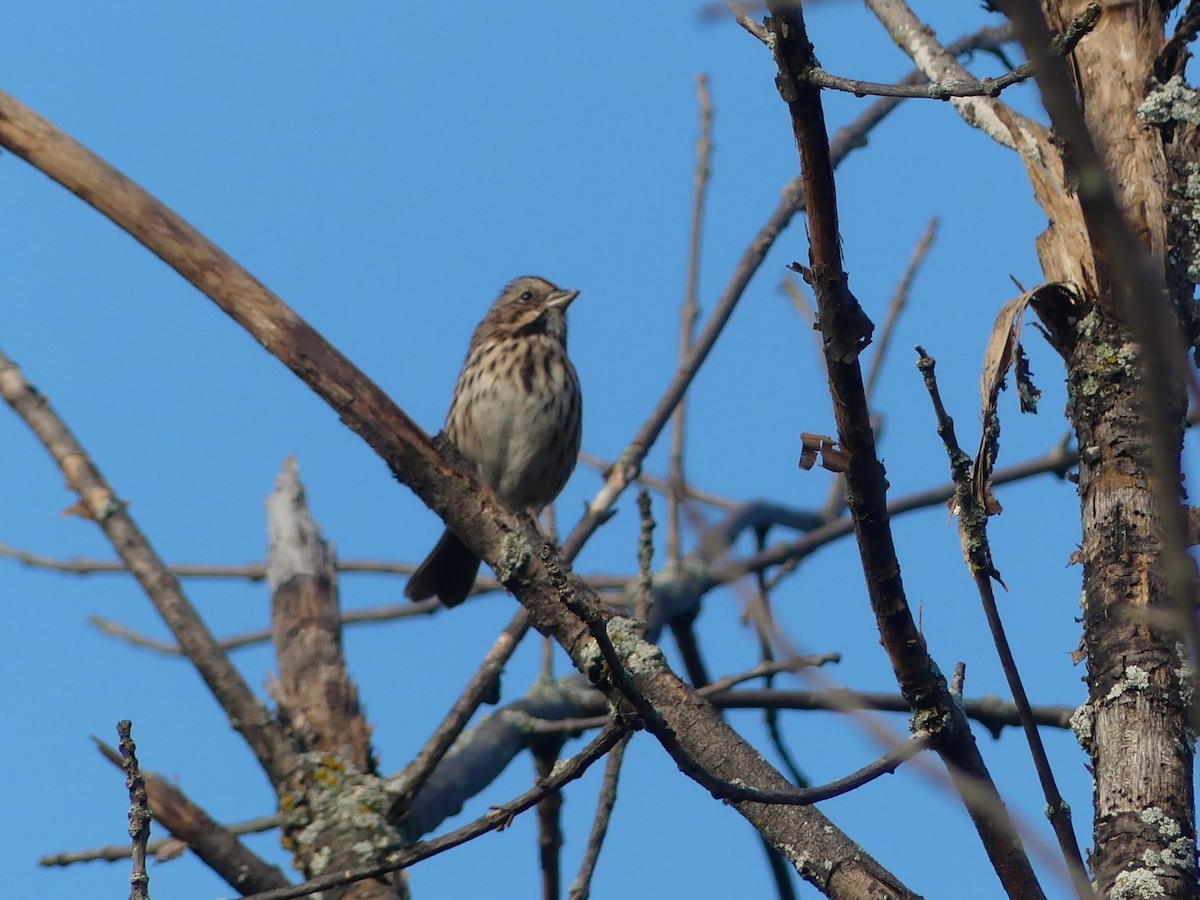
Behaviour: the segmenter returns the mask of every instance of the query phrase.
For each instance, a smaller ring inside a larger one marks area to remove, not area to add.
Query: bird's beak
[[[577,290],[559,290],[552,293],[548,299],[546,304],[549,308],[565,310],[575,299],[581,293]]]

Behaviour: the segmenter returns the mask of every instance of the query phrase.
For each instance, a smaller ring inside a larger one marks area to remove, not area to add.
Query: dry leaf
[[[998,450],[999,431],[998,398],[1008,373],[1015,365],[1022,412],[1036,411],[1036,402],[1040,394],[1031,381],[1031,374],[1020,341],[1024,313],[1030,302],[1036,302],[1045,293],[1071,292],[1066,285],[1050,283],[1023,293],[1003,306],[996,318],[985,352],[980,386],[982,403],[981,414],[983,433],[973,469],[973,493],[991,516],[1002,510],[988,484]]]
[[[838,473],[845,472],[849,464],[849,456],[846,451],[839,447],[836,440],[826,435],[807,433],[801,433],[802,452],[799,462],[800,469],[807,471],[811,470],[820,457],[820,465],[831,472]]]

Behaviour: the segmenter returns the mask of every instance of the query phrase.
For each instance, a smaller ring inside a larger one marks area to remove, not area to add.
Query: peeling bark
[[[1198,897],[1195,858],[1191,668],[1178,598],[1172,598],[1163,552],[1171,511],[1162,504],[1179,502],[1185,392],[1169,374],[1159,422],[1145,410],[1143,385],[1148,366],[1165,366],[1164,360],[1147,359],[1119,306],[1104,243],[1089,233],[1073,193],[1071,147],[1064,146],[1060,183],[1034,181],[1035,195],[1053,222],[1036,244],[1047,280],[1072,280],[1082,300],[1071,309],[1038,308],[1068,369],[1068,413],[1078,437],[1083,571],[1083,646],[1086,653],[1089,699],[1075,717],[1076,732],[1090,756],[1095,778],[1093,876],[1102,897]],[[1167,159],[1170,142],[1186,132],[1150,127],[1139,111],[1152,87],[1156,61],[1166,42],[1163,9],[1153,0],[1106,5],[1094,32],[1075,49],[1071,67],[1085,120],[1129,228],[1167,278],[1178,323],[1191,341],[1191,286],[1181,274],[1178,224],[1170,223],[1172,171],[1179,172],[1183,163]],[[1048,23],[1059,30],[1084,9],[1084,0],[1057,0],[1048,4]],[[1152,450],[1157,440],[1176,463],[1156,490]]]

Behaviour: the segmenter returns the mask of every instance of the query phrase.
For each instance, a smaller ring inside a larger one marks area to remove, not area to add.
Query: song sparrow
[[[578,378],[566,352],[567,329],[566,310],[579,291],[563,290],[541,278],[528,276],[509,282],[475,330],[446,420],[445,433],[460,452],[474,463],[480,477],[513,509],[539,511],[559,494],[575,466],[580,446],[582,401]],[[404,594],[415,601],[436,595],[447,608],[460,605],[472,588],[480,560],[448,527],[435,547],[409,580]]]

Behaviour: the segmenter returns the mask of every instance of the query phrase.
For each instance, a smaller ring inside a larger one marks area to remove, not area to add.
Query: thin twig
[[[961,698],[964,690],[965,684],[966,666],[964,661],[958,661],[955,665],[954,672],[951,681],[951,689],[954,694]]]
[[[602,846],[607,833],[612,811],[615,805],[620,771],[625,751],[631,736],[627,733],[617,743],[609,754],[598,799],[596,812],[578,874],[570,887],[569,900],[589,900],[591,882]]]
[[[649,491],[643,487],[638,493],[638,504],[641,523],[637,557],[639,565],[639,574],[635,605],[635,618],[643,628],[649,617],[649,607],[652,586],[653,534],[655,523],[653,518]]]
[[[776,661],[776,643],[784,644],[775,625],[770,600],[770,588],[765,570],[755,573],[756,590],[747,607],[747,615],[752,618],[760,647],[761,667],[769,669],[764,673],[763,688],[767,690],[774,688],[776,674],[789,669],[794,672],[806,667],[805,661],[820,665],[841,662],[841,654],[834,653],[808,658],[792,655],[781,663]],[[808,788],[811,783],[794,757],[785,740],[778,710],[774,708],[765,708],[764,720],[770,740],[791,780],[799,787]],[[766,529],[756,529],[757,546],[760,551],[765,547]],[[729,679],[717,679],[709,688],[716,688]]]
[[[698,692],[706,696],[726,691],[740,684],[760,678],[768,679],[781,673],[795,673],[807,668],[816,668],[832,663],[839,663],[842,658],[841,653],[834,653],[806,656],[795,656],[779,661],[767,659],[748,671],[715,679]]]
[[[813,691],[766,689],[710,690],[710,686],[697,691],[718,709],[767,709],[853,713],[865,710],[911,714],[911,707],[901,695],[873,692],[858,692],[841,689]],[[969,719],[978,722],[997,740],[1005,727],[1020,727],[1022,722],[1013,703],[994,696],[986,696],[981,698],[961,700],[964,712]],[[531,732],[577,734],[602,726],[611,718],[598,710],[595,717],[536,722],[530,726]],[[1068,730],[1076,707],[1064,705],[1031,707],[1032,719],[1038,727]]]
[[[938,434],[945,446],[950,462],[951,476],[956,485],[955,508],[960,525],[960,537],[965,558],[978,591],[993,640],[1026,737],[1046,802],[1047,813],[1077,894],[1083,900],[1096,897],[1085,869],[1072,824],[1070,809],[1060,793],[1039,732],[1034,721],[1023,683],[1000,617],[991,581],[999,577],[993,563],[987,529],[987,513],[972,487],[971,461],[958,444],[952,419],[943,405],[935,374],[935,361],[918,345],[918,368],[922,375],[936,415]]]
[[[764,44],[768,43],[769,37],[762,25],[754,21],[746,11],[734,0],[726,0],[727,7],[734,15],[736,22],[751,35]],[[719,4],[712,4],[718,7]]]
[[[132,864],[130,900],[149,900],[148,882],[149,878],[146,866],[147,845],[149,840],[151,816],[145,782],[141,774],[136,754],[136,746],[131,736],[132,723],[128,720],[121,720],[117,726],[120,753],[122,758],[127,790],[130,798],[129,823],[129,832],[132,842],[131,852]]]
[[[177,786],[155,772],[142,772],[151,811],[155,821],[172,835],[172,839],[189,849],[217,875],[240,893],[267,890],[287,885],[287,879],[278,867],[269,864],[246,847],[232,830],[216,821]],[[100,753],[116,767],[123,768],[123,759],[118,751],[93,737]]]
[[[909,739],[866,766],[838,780],[813,788],[804,789],[801,793],[811,798],[809,802],[815,803],[846,794],[886,774],[892,774],[899,766],[930,746],[931,740],[928,735],[916,734]]]
[[[697,76],[697,98],[700,116],[700,132],[697,142],[697,160],[695,168],[692,213],[684,300],[680,315],[679,358],[681,364],[691,348],[699,312],[698,298],[700,257],[705,204],[711,169],[712,145],[711,137],[713,112],[707,76],[702,73]],[[668,475],[667,559],[677,567],[682,557],[680,526],[680,508],[686,496],[684,466],[687,399],[685,395],[680,401],[674,413]]]
[[[875,350],[870,363],[865,380],[865,391],[869,401],[872,398],[883,368],[883,363],[897,323],[907,304],[911,286],[937,235],[939,219],[935,216],[930,219],[892,296],[883,324],[875,341]]]
[[[803,80],[803,73],[816,64],[801,6],[793,0],[771,0],[768,27],[778,74],[776,85],[787,108],[804,179],[809,239],[809,263],[805,276],[814,289],[824,342],[824,355],[839,439],[848,456],[847,492],[870,603],[900,690],[912,704],[919,721],[938,724],[933,743],[947,767],[983,845],[1006,890],[1014,896],[1045,897],[1020,838],[969,730],[910,613],[886,508],[886,480],[878,456],[858,358],[871,339],[874,326],[850,290],[843,264],[833,164],[819,89]]]
[[[480,705],[488,699],[496,703],[500,673],[529,628],[529,613],[522,607],[499,636],[483,662],[445,718],[418,753],[394,781],[403,786],[390,812],[393,818],[403,814]]]
[[[685,488],[686,499],[696,501],[722,509],[732,509],[741,504],[737,501],[708,492],[687,484]],[[671,488],[667,478],[641,471],[634,481],[664,495],[669,495]],[[606,477],[613,467],[615,463],[600,458],[583,450],[579,458],[580,463],[599,472]]]
[[[0,557],[6,557],[33,568],[80,575],[103,574],[129,574],[130,568],[121,560],[103,560],[79,557],[61,559],[18,549],[0,541]],[[257,562],[243,565],[168,564],[165,571],[178,578],[226,578],[262,582],[266,577],[266,564]],[[337,574],[374,574],[411,576],[417,567],[411,563],[365,559],[339,559],[334,563]],[[400,610],[409,610],[409,615],[429,614],[443,608],[437,603],[414,603],[410,601],[393,607],[382,607],[387,613],[366,610],[343,613],[343,622],[372,621],[378,618],[402,618]],[[503,586],[493,577],[480,575],[471,596],[502,590]],[[741,504],[689,489],[689,498],[731,509]],[[601,575],[588,578],[596,590],[616,589],[625,584]],[[664,481],[652,477],[645,483],[657,490],[665,490]],[[603,464],[597,461],[594,466],[603,469]]]
[[[243,900],[290,900],[395,872],[467,842],[483,834],[507,827],[516,816],[536,805],[543,796],[578,778],[596,761],[606,754],[626,732],[623,726],[611,723],[576,756],[556,766],[548,778],[503,806],[491,808],[488,813],[463,827],[433,840],[416,843],[392,855],[388,861],[357,870],[337,872],[284,888],[250,895]]]
[[[901,315],[906,307],[912,283],[936,236],[938,221],[936,216],[930,219],[894,292],[885,315],[884,323],[874,341],[875,347],[866,375],[864,390],[869,404],[873,401],[876,386],[883,370],[883,365]],[[845,509],[845,479],[839,475],[833,479],[822,511],[830,519],[837,517]]]
[[[77,864],[100,861],[111,862],[131,858],[132,848],[128,845],[107,845],[86,850],[65,852],[38,857],[37,864],[43,867],[64,867]],[[231,834],[240,835],[262,833],[279,827],[279,815],[268,815],[254,818],[225,826]],[[159,863],[174,858],[186,848],[186,844],[174,837],[149,841],[146,848],[147,856],[155,858]]]
[[[563,841],[561,822],[562,802],[561,790],[556,789],[545,794],[537,803],[538,841],[539,860],[542,877],[542,900],[558,900],[560,895],[561,873],[561,852]],[[533,756],[538,781],[543,782],[549,778],[557,761],[563,742],[552,737],[534,743]]]
[[[282,784],[295,765],[295,754],[288,736],[270,716],[228,658],[128,512],[126,504],[105,481],[97,466],[51,407],[46,396],[29,384],[14,363],[0,350],[0,395],[39,437],[81,500],[76,509],[98,524],[136,578],[232,723],[253,751],[260,764],[275,784]]]
[[[947,80],[918,85],[880,83],[846,78],[838,76],[819,68],[809,69],[803,76],[808,82],[821,88],[851,93],[858,97],[874,96],[919,99],[950,100],[954,98],[979,97],[997,98],[1006,88],[1029,79],[1033,73],[1033,66],[1028,62],[1001,76],[976,80]],[[1089,25],[1089,31],[1095,22],[1094,18]]]
[[[751,621],[760,646],[760,668],[769,669],[764,674],[763,685],[767,690],[773,687],[776,672],[771,670],[776,666],[775,644],[778,638],[771,607],[766,572],[755,573],[755,589],[746,602],[744,619]],[[763,715],[769,738],[786,773],[796,787],[807,788],[812,784],[803,773],[790,750],[784,737],[778,710],[765,708]],[[782,854],[776,848],[760,840],[775,888],[778,900],[797,900],[791,872]],[[761,551],[765,546],[770,527],[764,525],[753,528],[757,549]]]

